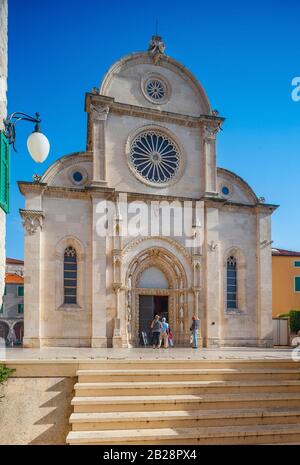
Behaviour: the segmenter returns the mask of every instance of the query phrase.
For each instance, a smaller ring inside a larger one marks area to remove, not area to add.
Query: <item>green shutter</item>
[[[300,267],[300,261],[295,261],[294,264],[295,267]]]
[[[19,314],[23,314],[24,312],[24,304],[18,304],[18,312]]]
[[[4,308],[3,303],[0,308],[0,314],[3,314],[4,312]]]
[[[1,130],[1,136],[0,159],[0,207],[6,212],[4,213],[9,213],[9,197],[10,191],[9,193],[10,165],[10,149],[8,141],[4,133]]]
[[[300,277],[295,277],[295,292],[300,292]]]
[[[19,297],[23,297],[24,295],[24,287],[22,286],[18,286],[18,295]]]

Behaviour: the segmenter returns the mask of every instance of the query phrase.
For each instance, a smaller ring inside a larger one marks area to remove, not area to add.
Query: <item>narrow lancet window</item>
[[[235,257],[234,256],[230,256],[227,261],[227,309],[237,309],[237,262]]]
[[[72,247],[66,247],[64,255],[64,304],[77,304],[77,257],[76,250]]]

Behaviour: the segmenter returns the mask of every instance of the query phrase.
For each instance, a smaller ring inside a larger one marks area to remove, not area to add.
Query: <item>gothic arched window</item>
[[[237,304],[237,261],[235,257],[234,256],[230,256],[227,260],[227,309],[237,309],[238,305]]]
[[[65,248],[64,257],[64,304],[77,304],[77,258],[76,251],[72,246]]]

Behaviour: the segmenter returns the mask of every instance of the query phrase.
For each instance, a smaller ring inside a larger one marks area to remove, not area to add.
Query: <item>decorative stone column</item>
[[[199,321],[199,330],[197,338],[199,347],[203,347],[202,327],[202,322],[200,318],[199,317],[199,304],[200,288],[195,288],[195,287],[191,290],[193,290],[194,296],[194,314]]]
[[[192,277],[192,289],[194,302],[194,306],[193,314],[197,317],[199,321],[198,344],[199,348],[203,346],[202,326],[205,322],[203,316],[204,315],[200,315],[200,308],[201,284],[201,269],[203,248],[204,234],[204,202],[197,201],[194,205],[193,229],[194,241],[195,244],[193,248],[192,259],[192,268],[193,272]]]
[[[216,195],[217,191],[217,181],[216,158],[216,135],[219,130],[219,125],[208,125],[208,124],[203,127],[202,135],[203,133],[203,148],[204,152],[205,174],[205,191],[206,195]]]
[[[120,312],[120,294],[122,286],[121,279],[121,275],[122,257],[121,253],[122,249],[122,220],[118,207],[117,212],[113,225],[114,229],[113,242],[113,287],[115,294],[116,308],[116,312],[114,320],[113,340],[112,344],[114,348],[119,348],[123,346],[122,336],[125,331],[122,331],[122,324]],[[124,316],[123,316],[125,321],[125,314]]]
[[[206,277],[205,281],[206,291],[206,345],[207,347],[219,345],[220,335],[220,272],[219,249],[219,209],[211,202],[206,207]]]
[[[24,272],[24,326],[24,332],[23,347],[40,347],[40,343],[42,335],[42,319],[43,305],[42,298],[43,294],[42,290],[43,282],[42,255],[42,240],[43,238],[42,231],[44,215],[43,211],[31,210],[24,210],[20,209],[20,213],[25,231],[24,261],[25,265]]]
[[[194,297],[194,314],[199,321],[198,343],[199,347],[203,347],[202,328],[202,322],[199,316],[199,309],[200,289],[201,291],[200,284],[200,255],[195,253],[192,257],[193,265],[193,285],[192,289]]]
[[[109,106],[99,106],[91,105],[92,114],[93,136],[93,177],[92,186],[101,187],[107,185],[106,176],[106,165],[105,142],[105,126],[109,111]]]
[[[113,341],[112,342],[113,348],[121,348],[123,344],[122,343],[122,342],[121,322],[119,309],[120,305],[119,301],[120,299],[120,291],[121,287],[120,284],[113,285],[116,297],[116,316],[114,320]]]
[[[121,329],[120,308],[120,301],[121,279],[121,259],[118,251],[113,251],[113,268],[114,278],[113,287],[115,294],[115,300],[116,304],[115,305],[116,311],[114,320],[113,341],[113,347],[122,347],[122,333]]]

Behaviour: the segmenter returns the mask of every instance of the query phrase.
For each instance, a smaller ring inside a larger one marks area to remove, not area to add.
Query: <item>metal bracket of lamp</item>
[[[31,122],[35,124],[34,130],[29,136],[27,140],[27,147],[30,154],[34,161],[38,163],[42,163],[47,157],[49,153],[50,149],[50,144],[46,136],[42,133],[40,129],[40,125],[41,121],[39,113],[36,113],[34,117],[24,113],[20,112],[14,112],[5,119],[4,122],[5,131],[4,132],[7,139],[10,145],[12,145],[13,149],[17,152],[15,145],[16,139],[16,131],[15,127],[17,122],[21,120]]]

